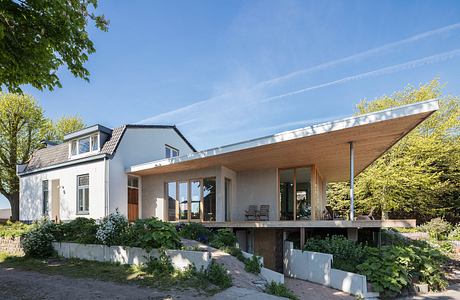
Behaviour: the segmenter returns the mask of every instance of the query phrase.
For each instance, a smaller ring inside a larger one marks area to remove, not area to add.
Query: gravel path
[[[91,279],[65,277],[58,275],[50,275],[28,271],[22,271],[10,268],[0,268],[0,299],[24,300],[27,299],[64,299],[68,300],[87,299],[197,299],[207,299],[199,294],[194,290],[181,290],[159,291],[154,289],[139,287],[135,285],[128,285]]]

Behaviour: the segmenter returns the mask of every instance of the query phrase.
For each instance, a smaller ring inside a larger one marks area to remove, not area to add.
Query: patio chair
[[[245,214],[246,220],[250,221],[251,220],[255,221],[257,217],[257,205],[249,205],[249,209],[245,211]]]
[[[333,220],[339,220],[343,219],[343,218],[342,214],[338,212],[333,210],[333,208],[329,205],[327,205],[325,206],[326,210],[325,215],[326,219]]]
[[[259,218],[259,220],[264,221],[268,221],[269,219],[269,212],[270,206],[268,205],[260,205]]]
[[[356,220],[375,220],[375,218],[373,216],[373,212],[375,209],[375,207],[372,207],[370,211],[367,215],[358,215],[356,218]]]

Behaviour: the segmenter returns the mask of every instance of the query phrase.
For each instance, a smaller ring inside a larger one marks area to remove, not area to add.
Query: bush
[[[160,254],[159,258],[153,258],[149,261],[146,264],[146,271],[149,273],[156,275],[163,275],[163,276],[167,274],[169,275],[173,273],[174,272],[174,268],[169,257],[167,256],[165,251],[163,249],[160,253]]]
[[[334,258],[333,261],[333,267],[339,269],[350,272],[356,272],[356,266],[364,261],[364,247],[360,244],[347,239],[342,236],[335,235],[322,239],[316,238],[308,239],[304,247],[304,250],[332,254]]]
[[[452,229],[452,225],[448,222],[441,218],[435,218],[421,226],[429,234],[431,238],[438,240],[445,240]]]
[[[213,284],[221,288],[221,289],[225,289],[231,287],[232,285],[232,279],[228,272],[226,268],[219,264],[214,261],[213,260],[209,268],[206,273],[208,280]]]
[[[57,230],[56,224],[46,220],[38,223],[33,227],[33,229],[26,233],[22,241],[22,245],[26,256],[37,258],[45,258],[51,256],[55,253],[52,243]]]
[[[180,238],[174,226],[170,223],[159,220],[155,218],[138,220],[130,227],[129,232],[124,242],[129,246],[140,247],[148,250],[157,248],[178,249],[181,245]]]
[[[19,222],[11,222],[9,219],[4,225],[0,225],[0,237],[6,238],[10,238],[19,237],[26,233],[31,229],[31,225],[29,225]]]
[[[244,263],[245,265],[245,271],[256,274],[259,274],[261,270],[262,265],[261,264],[258,257],[254,255],[250,258],[252,259],[245,259]]]
[[[68,242],[74,242],[84,244],[93,244],[101,242],[96,238],[98,227],[95,220],[93,219],[79,217],[71,221],[58,225],[59,233],[55,238],[59,241]]]
[[[234,247],[222,247],[221,250],[237,258],[239,261],[244,262],[245,262],[246,258],[244,257],[241,249]]]
[[[298,300],[298,297],[283,284],[277,283],[276,284],[273,280],[271,283],[266,285],[265,290],[266,293],[277,296],[282,297],[288,298],[294,300]]]
[[[96,235],[97,240],[99,240],[102,244],[110,246],[115,245],[123,245],[123,241],[126,237],[126,234],[129,224],[127,219],[117,211],[114,213],[112,213],[102,219],[101,223],[97,230]]]
[[[460,223],[455,225],[450,233],[449,232],[448,239],[451,240],[460,240]],[[1,232],[0,234],[1,236]]]
[[[234,247],[236,243],[236,238],[232,230],[227,228],[223,229],[219,229],[213,236],[210,242],[210,245],[215,248]]]
[[[187,239],[197,240],[198,241],[207,244],[212,236],[212,232],[207,228],[202,225],[203,224],[197,223],[192,222],[190,223],[181,225],[180,227],[177,227],[180,236]]]

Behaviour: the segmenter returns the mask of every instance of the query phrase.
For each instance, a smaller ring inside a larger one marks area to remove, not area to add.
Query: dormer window
[[[70,144],[70,155],[73,156],[78,156],[90,153],[99,151],[99,138],[98,134],[94,134],[90,136],[87,136],[77,139],[71,141]]]
[[[166,158],[169,158],[179,156],[179,150],[175,148],[168,145],[165,145],[165,154]]]

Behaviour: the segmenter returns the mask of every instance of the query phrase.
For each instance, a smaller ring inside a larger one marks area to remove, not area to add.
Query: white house
[[[53,219],[68,220],[80,216],[100,218],[117,209],[131,219],[153,217],[172,222],[202,222],[205,226],[233,228],[242,249],[263,256],[266,266],[276,270],[282,269],[283,240],[294,234],[302,246],[310,230],[341,230],[348,234],[349,238],[356,239],[359,231],[365,229],[376,233],[383,227],[415,227],[415,220],[372,220],[365,216],[354,216],[353,179],[362,171],[438,109],[438,100],[430,100],[381,111],[319,124],[238,143],[197,152],[174,126],[144,126],[128,125],[112,130],[98,125],[67,135],[63,143],[36,151],[28,163],[17,167],[20,180],[20,220],[35,220],[45,215]],[[327,182],[351,181],[349,217],[340,219],[327,205],[326,192]]]

